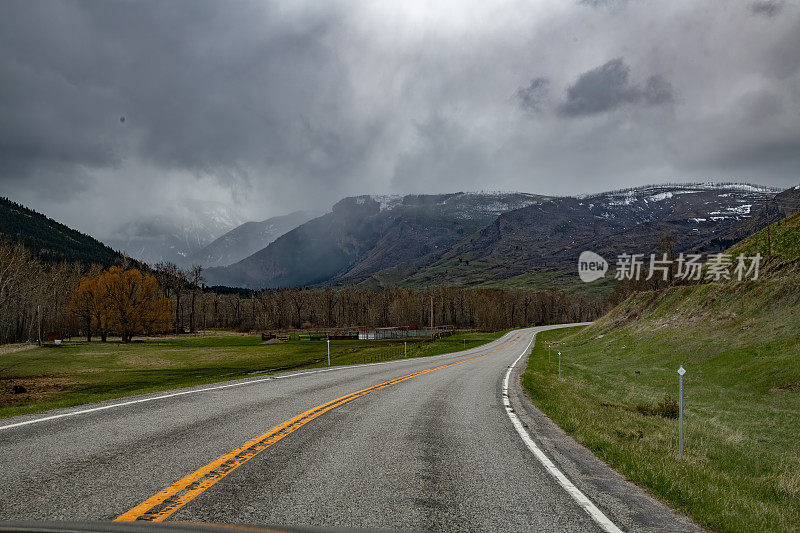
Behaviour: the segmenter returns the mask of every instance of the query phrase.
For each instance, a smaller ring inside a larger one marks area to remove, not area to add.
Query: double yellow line
[[[504,349],[516,342],[523,334],[519,334],[507,344],[489,352],[452,363],[409,374],[354,392],[308,410],[274,427],[267,432],[248,441],[241,446],[222,456],[162,490],[145,501],[116,518],[115,521],[133,521],[137,520],[156,521],[163,521],[185,505],[243,464],[277,442],[316,418],[333,409],[370,393],[402,382],[417,376],[453,366],[491,354]]]

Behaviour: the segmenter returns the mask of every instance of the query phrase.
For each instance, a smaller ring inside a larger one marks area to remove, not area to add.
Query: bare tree
[[[202,275],[203,267],[200,265],[192,265],[191,269],[188,272],[188,282],[191,289],[190,327],[190,332],[195,333],[196,298],[201,284],[205,282],[205,279]]]

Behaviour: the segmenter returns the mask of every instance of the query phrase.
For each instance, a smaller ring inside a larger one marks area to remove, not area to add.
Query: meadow
[[[327,366],[327,345],[325,341],[293,341],[271,344],[263,344],[260,335],[246,335],[227,332],[209,332],[203,334],[150,338],[130,343],[108,342],[64,341],[61,346],[49,345],[34,348],[6,346],[0,353],[0,418],[83,404],[131,395],[297,369]],[[349,340],[331,341],[331,365],[347,365],[437,355],[475,347],[498,338],[502,333],[458,332],[454,335],[433,341],[409,340],[405,349],[403,340],[363,341]]]
[[[672,288],[660,293],[640,292],[590,327],[549,331],[539,334],[522,382],[535,404],[550,418],[609,465],[705,527],[720,531],[800,531],[800,290],[796,276],[748,284],[713,284]],[[684,377],[685,424],[684,459],[678,460],[678,369],[682,364],[687,371]],[[562,378],[558,379],[557,350],[562,352]],[[552,343],[552,362],[548,364],[547,343]]]

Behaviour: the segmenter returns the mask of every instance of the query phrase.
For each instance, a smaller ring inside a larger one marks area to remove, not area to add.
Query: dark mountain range
[[[748,217],[743,217],[739,223],[717,235],[709,241],[703,244],[704,248],[719,249],[724,249],[758,232],[765,227],[768,220],[771,224],[781,220],[800,210],[800,187],[795,187],[781,192],[774,196],[764,195],[753,205]]]
[[[0,198],[0,237],[12,243],[20,242],[43,260],[54,261],[78,261],[84,263],[94,263],[109,265],[122,260],[123,256],[94,238],[70,228],[43,215],[5,198]]]
[[[772,205],[776,208],[782,217],[788,217],[799,211],[800,211],[800,185],[785,190],[774,197]]]
[[[593,250],[613,262],[619,253],[651,253],[667,233],[675,237],[675,251],[720,251],[763,228],[768,220],[773,223],[800,210],[800,186],[781,192],[764,187],[736,184],[687,184],[653,186],[578,197],[548,197],[519,193],[467,193],[397,196],[363,196],[343,199],[328,213],[295,227],[255,253],[230,266],[206,269],[209,283],[250,288],[358,283],[418,286],[434,283],[500,286],[530,286],[540,282],[551,287],[559,274],[573,282],[576,259],[582,250]],[[0,236],[12,242],[20,241],[45,260],[70,260],[108,265],[122,260],[124,256],[94,239],[5,198],[0,199]],[[294,214],[240,226],[205,249],[207,262],[222,261],[300,222],[310,214]]]
[[[581,251],[590,250],[600,254],[613,264],[620,253],[654,253],[663,236],[670,235],[675,239],[674,251],[720,251],[764,226],[766,218],[756,208],[775,195],[776,190],[743,184],[687,184],[681,185],[651,186],[587,196],[554,198],[547,202],[502,214],[493,223],[461,242],[435,263],[404,280],[405,284],[423,284],[435,282],[458,284],[480,284],[490,280],[501,280],[544,270],[574,270]]]
[[[258,222],[247,222],[222,235],[203,248],[193,253],[186,258],[186,262],[193,264],[199,264],[207,267],[226,266],[237,262],[261,250],[283,234],[318,216],[320,214],[303,211],[297,211],[287,215],[274,217]]]
[[[543,201],[543,197],[519,193],[456,193],[440,195],[379,196],[363,196],[347,198],[337,203],[329,213],[308,222],[282,236],[261,251],[229,267],[207,269],[208,283],[255,288],[306,285],[333,282],[343,283],[361,281],[379,271],[404,265],[411,271],[434,261],[465,237],[487,225],[501,213]]]
[[[619,253],[654,253],[659,241],[668,234],[675,238],[675,250],[719,251],[764,226],[765,218],[759,208],[766,198],[772,199],[778,190],[743,184],[679,184],[651,186],[578,197],[550,197],[516,194],[465,194],[395,197],[391,199],[365,196],[345,199],[335,206],[333,212],[304,224],[252,256],[225,269],[213,269],[208,272],[210,282],[251,288],[360,282],[375,284],[425,285],[435,283],[469,285],[499,284],[540,272],[573,272],[579,253],[588,249],[605,256],[612,264]],[[780,218],[776,203],[770,210],[773,220]]]

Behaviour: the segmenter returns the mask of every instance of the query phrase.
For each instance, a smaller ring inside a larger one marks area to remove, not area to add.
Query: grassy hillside
[[[768,233],[766,228],[749,238],[744,240],[731,248],[728,252],[735,255],[742,253],[749,257],[759,253],[766,259],[771,249],[773,268],[780,268],[783,263],[796,261],[800,256],[800,211],[791,216],[771,225]],[[771,248],[767,245],[771,242]]]
[[[460,278],[448,277],[451,272],[447,262],[441,262],[434,267],[425,269],[426,277],[393,278],[388,276],[380,278],[380,285],[385,286],[393,283],[401,287],[422,288],[428,285],[443,282],[450,285],[498,289],[543,291],[550,290],[556,290],[571,294],[578,294],[604,296],[614,292],[615,280],[610,276],[603,280],[592,284],[587,284],[581,281],[574,269],[564,269],[534,268],[522,274],[509,277],[504,277],[498,273],[504,268],[499,264],[494,276],[488,279],[484,277],[485,272],[477,270]]]
[[[121,259],[120,254],[93,238],[70,228],[43,215],[0,196],[0,236],[12,242],[19,241],[42,259],[58,261],[63,260],[109,265]]]
[[[798,268],[800,220],[795,216],[771,228],[774,260],[759,281],[691,285],[635,294],[589,328],[541,333],[522,382],[536,404],[567,431],[622,473],[710,529],[729,531],[800,531],[800,309],[800,272]],[[669,417],[678,388],[678,366],[685,366],[685,458],[677,461],[677,420]],[[547,365],[546,341],[552,341],[563,354],[563,379],[559,381],[555,364]],[[765,247],[762,231],[729,251],[751,255]]]

